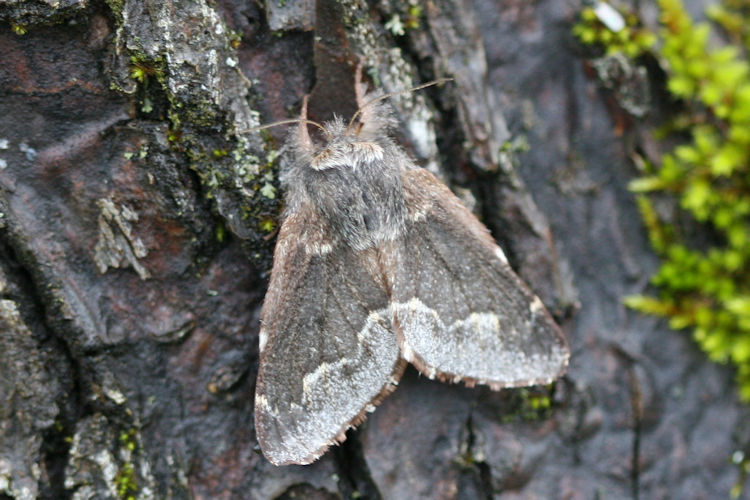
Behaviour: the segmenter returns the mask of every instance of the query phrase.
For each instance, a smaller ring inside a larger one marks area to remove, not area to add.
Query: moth
[[[361,423],[382,399],[395,389],[408,361],[429,378],[468,385],[484,384],[494,389],[549,383],[564,374],[570,355],[565,338],[541,302],[517,276],[489,232],[444,184],[418,166],[387,133],[395,124],[382,98],[366,94],[359,68],[354,82],[359,109],[348,125],[338,117],[322,126],[307,120],[306,99],[290,147],[293,158],[282,177],[286,207],[278,237],[269,286],[261,312],[260,359],[255,396],[255,428],[264,457],[275,465],[308,464],[320,457],[332,444],[344,441],[346,430]],[[312,140],[307,129],[309,122],[321,128],[325,140],[320,144]]]

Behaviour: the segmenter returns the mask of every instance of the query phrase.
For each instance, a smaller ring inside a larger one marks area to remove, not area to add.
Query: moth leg
[[[360,128],[369,124],[373,124],[377,122],[377,108],[374,106],[366,106],[367,102],[372,102],[373,95],[367,93],[367,84],[362,81],[363,63],[360,61],[357,65],[355,72],[355,84],[354,82],[356,100],[360,116],[359,120]]]
[[[297,137],[298,143],[303,149],[311,151],[313,150],[313,145],[307,127],[307,123],[308,95],[304,95],[300,115],[300,122],[297,129]]]
[[[361,110],[365,103],[364,98],[366,94],[367,86],[366,84],[362,82],[362,77],[363,63],[359,61],[356,68],[355,72],[354,81],[355,79],[354,85],[357,107]]]

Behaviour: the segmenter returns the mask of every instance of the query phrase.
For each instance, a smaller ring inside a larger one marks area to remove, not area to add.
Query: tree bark
[[[396,0],[296,0],[257,2],[186,0],[72,1],[52,3],[1,0],[0,9],[0,293],[0,499],[233,498],[722,498],[739,479],[728,457],[748,446],[748,411],[737,402],[730,371],[708,362],[686,335],[623,308],[622,296],[644,291],[656,264],[627,183],[636,173],[627,157],[648,132],[650,122],[622,115],[586,73],[569,30],[581,5],[562,1],[433,0],[414,4]],[[284,129],[252,130],[257,125],[297,116],[303,95],[310,94],[310,117],[318,121],[355,112],[353,69],[361,63],[371,84],[393,93],[435,78],[452,77],[452,84],[393,97],[398,140],[421,165],[439,175],[480,216],[507,251],[513,265],[565,327],[573,353],[568,375],[553,387],[498,391],[434,383],[409,368],[400,387],[345,442],[311,466],[274,467],[260,455],[253,427],[253,394],[258,355],[258,316],[266,286],[280,210],[278,164],[284,161]]]

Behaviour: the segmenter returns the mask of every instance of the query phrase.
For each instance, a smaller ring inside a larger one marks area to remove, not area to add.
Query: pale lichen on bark
[[[265,182],[259,176],[264,165],[259,159],[265,157],[265,145],[257,133],[248,131],[259,125],[259,114],[248,105],[251,83],[242,73],[227,27],[214,8],[203,0],[180,0],[173,2],[147,1],[124,1],[116,34],[115,46],[118,53],[129,54],[128,58],[117,59],[121,66],[113,74],[126,75],[132,61],[154,65],[156,79],[165,93],[169,104],[168,114],[176,139],[185,150],[193,168],[198,174],[209,197],[215,200],[218,211],[225,219],[230,229],[242,239],[260,240],[265,234],[259,234],[257,221],[252,216],[259,201],[256,196],[255,184]]]
[[[75,500],[84,500],[92,498],[116,499],[133,498],[140,500],[148,500],[160,497],[155,492],[155,483],[150,464],[142,455],[143,447],[137,432],[129,431],[121,431],[118,435],[116,426],[101,414],[96,414],[79,421],[72,439],[66,472],[65,487],[73,493],[71,498]]]
[[[2,358],[0,365],[0,448],[0,492],[19,500],[31,500],[37,497],[42,470],[40,466],[43,440],[42,432],[52,426],[59,410],[54,400],[58,385],[45,370],[45,365],[49,362],[47,353],[40,350],[31,331],[23,320],[15,301],[2,299],[0,303],[0,351]],[[5,289],[4,280],[0,279],[0,294]]]
[[[138,214],[126,205],[117,206],[110,198],[103,198],[97,201],[97,205],[100,210],[98,221],[99,237],[94,249],[94,260],[101,274],[105,273],[109,267],[116,268],[131,266],[143,280],[148,279],[150,275],[149,271],[137,260],[146,257],[148,252],[141,239],[133,234],[132,223],[139,222]]]

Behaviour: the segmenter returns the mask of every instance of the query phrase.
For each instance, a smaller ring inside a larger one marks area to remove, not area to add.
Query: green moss
[[[132,430],[122,432],[119,437],[120,442],[123,447],[129,451],[134,451],[137,445],[136,440],[136,429],[130,429]]]
[[[276,228],[276,223],[274,219],[269,218],[265,219],[261,219],[259,223],[259,227],[262,232],[270,234],[274,232]]]
[[[735,43],[721,47],[711,45],[712,26],[706,23],[694,23],[680,0],[659,0],[662,27],[651,50],[666,72],[666,88],[682,106],[681,114],[661,131],[660,138],[669,138],[665,131],[684,139],[681,143],[663,155],[659,165],[647,165],[643,176],[630,184],[631,189],[639,194],[637,200],[652,245],[661,259],[660,268],[651,280],[657,291],[656,296],[633,296],[626,299],[626,305],[642,312],[667,318],[672,329],[690,329],[696,341],[713,361],[733,364],[736,368],[740,397],[750,402],[750,64],[747,59],[750,7],[735,0],[710,8],[709,17],[717,21]],[[675,207],[682,211],[679,220],[692,219],[691,232],[698,228],[709,242],[697,247],[683,225],[661,217],[652,204],[655,198],[674,200]],[[602,44],[601,27],[586,13],[575,30],[581,40]],[[605,50],[622,50],[622,45],[610,44]]]
[[[738,479],[730,491],[730,497],[733,499],[740,498],[743,491],[743,486],[750,472],[750,457],[746,456],[744,452],[739,450],[733,453],[731,461],[738,468]]]
[[[122,15],[124,0],[105,0],[105,2],[112,12],[115,20],[118,26],[122,23]]]
[[[550,416],[552,409],[552,401],[550,396],[554,389],[554,384],[546,387],[520,388],[512,392],[508,411],[504,412],[503,420],[505,423],[519,420],[528,421],[544,420]]]
[[[128,500],[135,499],[139,490],[134,465],[129,462],[125,462],[119,468],[114,480],[119,498],[123,500]],[[136,429],[122,432],[119,437],[120,445],[125,452],[125,456],[131,456],[137,447],[136,436]]]
[[[218,222],[216,226],[215,233],[216,241],[222,244],[225,240],[227,235],[226,232],[226,228],[222,221]]]
[[[148,147],[149,146],[145,145],[139,148],[138,152],[128,151],[123,154],[123,158],[130,160],[135,159],[144,159],[148,154]]]
[[[608,56],[617,53],[622,53],[631,58],[635,58],[648,51],[656,41],[654,34],[641,26],[638,17],[631,13],[622,14],[623,28],[617,31],[613,31],[604,24],[594,8],[588,7],[582,10],[580,17],[580,22],[573,27],[573,32],[580,41],[587,45],[601,47]]]
[[[114,480],[116,485],[118,497],[125,500],[135,499],[138,492],[138,488],[135,475],[134,469],[132,465],[128,463],[121,466],[116,475]]]
[[[404,20],[404,24],[407,29],[418,29],[420,26],[420,20],[423,13],[422,6],[418,4],[413,4],[408,7],[407,13]]]
[[[499,153],[520,153],[527,152],[530,148],[530,146],[527,137],[524,135],[516,135],[513,139],[505,142],[501,145],[499,149]]]
[[[227,37],[229,42],[229,46],[234,49],[238,49],[241,45],[242,39],[242,33],[234,30],[228,30]]]
[[[420,28],[420,20],[423,14],[423,10],[422,6],[411,1],[409,4],[400,4],[396,5],[397,9],[392,15],[390,19],[385,23],[384,27],[394,35],[399,36],[405,35],[407,30],[415,30]]]

